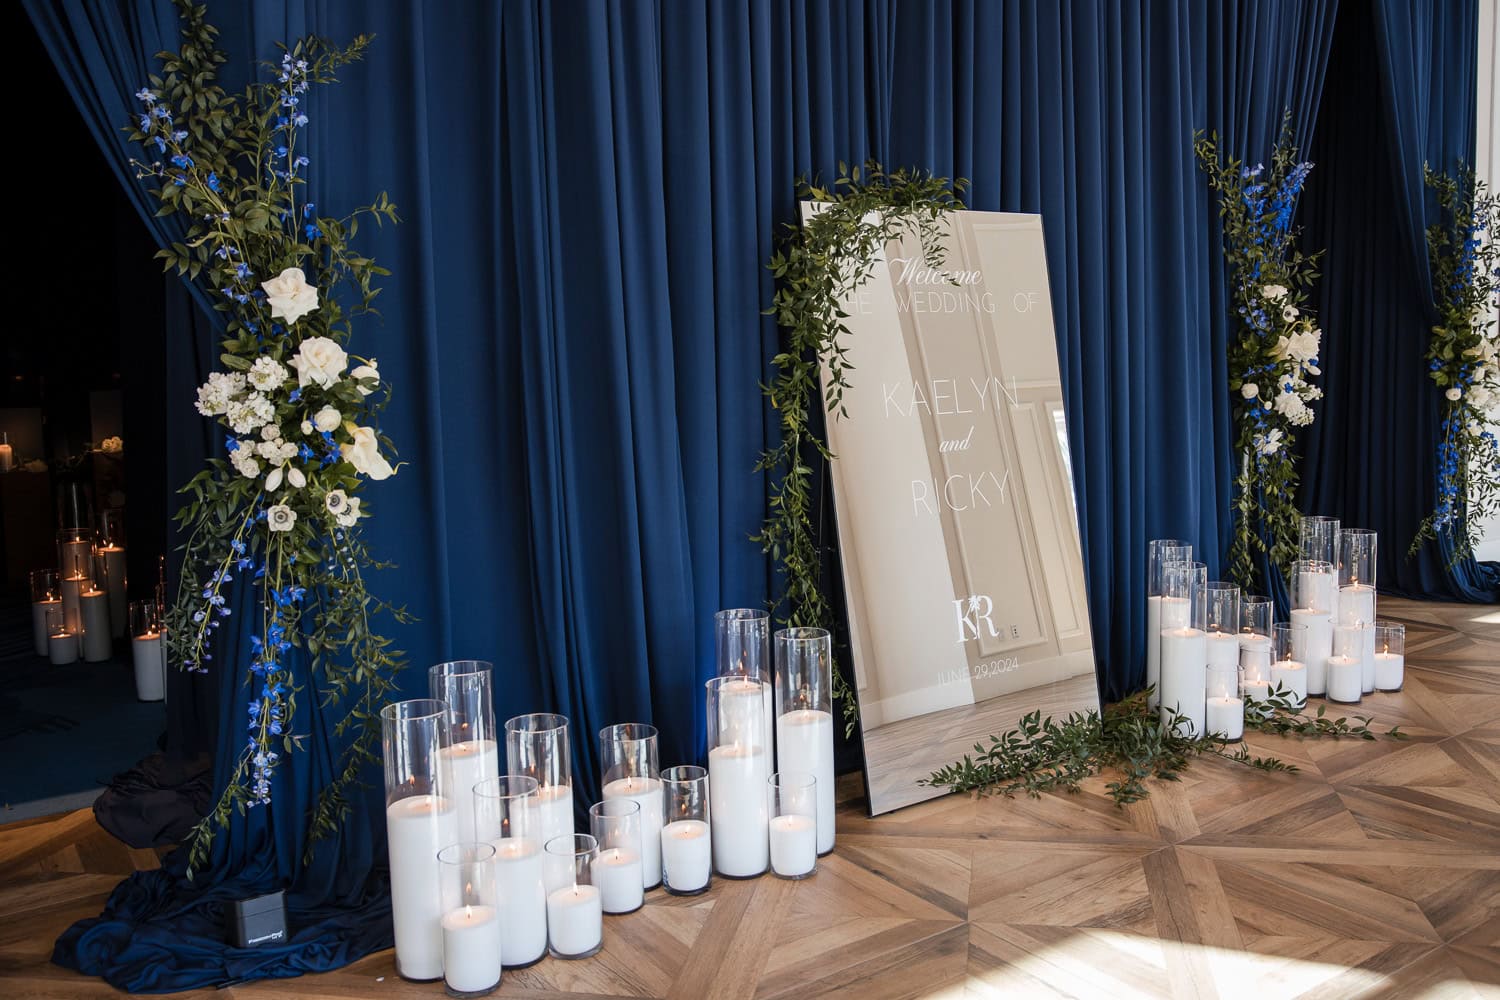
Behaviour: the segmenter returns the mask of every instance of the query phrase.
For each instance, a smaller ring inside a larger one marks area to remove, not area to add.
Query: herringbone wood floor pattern
[[[706,897],[682,900],[656,892],[638,914],[607,920],[605,951],[591,961],[544,963],[507,976],[501,995],[519,997],[797,998],[832,997],[974,1000],[991,997],[1500,997],[1500,609],[1382,601],[1381,613],[1410,623],[1407,689],[1367,700],[1363,709],[1382,726],[1400,723],[1411,742],[1341,743],[1252,738],[1253,749],[1297,762],[1300,775],[1262,775],[1220,762],[1196,763],[1181,782],[1154,784],[1149,800],[1119,811],[1096,783],[1079,795],[1008,801],[950,797],[872,820],[864,817],[854,781],[840,817],[839,848],[806,883],[720,881]],[[52,940],[72,920],[95,913],[121,874],[156,861],[150,852],[129,851],[100,831],[86,811],[0,830],[0,997],[111,996],[113,989],[48,964]],[[439,986],[401,983],[387,951],[336,973],[224,990],[235,997],[439,997]]]

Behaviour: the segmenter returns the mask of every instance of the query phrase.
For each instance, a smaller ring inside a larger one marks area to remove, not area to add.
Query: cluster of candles
[[[1243,596],[1236,584],[1207,580],[1206,565],[1192,560],[1192,545],[1177,539],[1152,540],[1148,547],[1147,646],[1147,683],[1154,688],[1153,703],[1165,721],[1180,716],[1179,729],[1189,736],[1208,735],[1233,742],[1243,737],[1246,701],[1264,701],[1277,692],[1298,709],[1312,696],[1351,705],[1373,691],[1400,691],[1404,677],[1404,625],[1376,619],[1376,533],[1363,529],[1341,529],[1336,519],[1311,515],[1301,521],[1300,558],[1290,567],[1291,607],[1288,621],[1274,621],[1274,601],[1267,596]]]
[[[122,511],[110,510],[101,515],[98,533],[88,528],[67,528],[58,533],[58,568],[37,569],[30,573],[34,651],[56,665],[71,664],[81,657],[86,662],[103,662],[113,655],[113,639],[131,635],[138,699],[157,702],[165,697],[165,659],[163,655],[160,594],[153,599],[127,602],[126,560]]]
[[[755,610],[730,610],[715,615],[718,676],[706,682],[708,765],[659,768],[657,729],[641,722],[609,725],[597,733],[602,799],[590,806],[588,833],[574,829],[574,794],[568,718],[547,712],[518,716],[495,728],[492,664],[469,660],[438,664],[429,670],[429,698],[391,703],[381,713],[397,970],[405,979],[443,980],[450,996],[478,996],[498,988],[503,969],[525,967],[544,958],[577,959],[595,954],[603,945],[603,916],[639,910],[649,889],[690,896],[707,891],[712,876],[807,878],[835,843],[831,638],[824,629],[790,628],[772,634],[768,615]]]

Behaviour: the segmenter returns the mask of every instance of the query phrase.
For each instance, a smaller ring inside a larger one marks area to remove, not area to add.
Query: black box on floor
[[[284,892],[277,892],[249,899],[234,901],[232,910],[231,935],[235,945],[244,948],[280,943],[287,940],[287,934]]]

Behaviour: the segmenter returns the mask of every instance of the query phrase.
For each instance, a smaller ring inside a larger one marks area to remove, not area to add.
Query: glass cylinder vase
[[[1307,669],[1302,657],[1307,646],[1307,626],[1290,622],[1273,623],[1273,660],[1270,677],[1272,694],[1280,694],[1292,708],[1300,708],[1305,704],[1307,693]]]
[[[780,771],[810,773],[816,777],[818,854],[828,854],[835,846],[835,823],[834,722],[832,699],[833,648],[831,634],[823,628],[798,627],[775,632],[776,762]]]
[[[728,609],[715,613],[716,675],[744,681],[758,680],[766,683],[762,691],[766,701],[765,721],[766,731],[762,744],[769,756],[774,754],[773,673],[771,655],[771,624],[768,612],[755,609]],[[740,685],[741,693],[750,690]]]
[[[48,608],[47,613],[48,649],[49,662],[53,665],[67,665],[75,662],[79,654],[79,637],[68,628],[63,607],[59,604]]]
[[[1337,624],[1333,630],[1333,652],[1326,662],[1326,700],[1347,705],[1359,704],[1362,696],[1364,636],[1367,629],[1373,630],[1371,626]]]
[[[47,614],[49,609],[53,607],[61,608],[61,600],[58,571],[53,569],[32,570],[29,575],[31,600],[34,652],[39,656],[48,656],[48,645]]]
[[[1297,656],[1307,668],[1307,686],[1309,695],[1323,696],[1326,692],[1326,660],[1332,653],[1333,608],[1336,600],[1336,571],[1332,562],[1319,559],[1300,559],[1293,562],[1291,572],[1291,622],[1306,626],[1306,645]]]
[[[568,960],[587,958],[597,953],[602,946],[602,908],[599,889],[593,884],[593,865],[598,853],[597,841],[589,834],[571,834],[550,839],[545,846],[546,854],[568,873],[566,884],[549,892],[547,900],[547,924],[550,954],[553,958]]]
[[[599,733],[602,797],[606,800],[621,798],[638,802],[640,806],[642,875],[644,889],[653,888],[661,883],[661,831],[664,813],[664,800],[659,765],[658,732],[654,726],[641,723],[624,723],[602,728]]]
[[[159,701],[165,699],[165,654],[159,605],[153,600],[129,601],[129,633],[131,641],[134,675],[138,701]]]
[[[1164,627],[1162,600],[1165,596],[1165,570],[1167,565],[1178,562],[1189,562],[1193,559],[1191,543],[1177,539],[1156,539],[1148,542],[1147,577],[1147,639],[1146,684],[1152,689],[1149,698],[1150,708],[1157,709],[1160,704],[1160,670],[1161,633]]]
[[[460,829],[465,837],[480,836],[475,827],[474,790],[479,783],[499,775],[499,742],[493,707],[493,668],[490,662],[475,660],[458,660],[436,664],[429,668],[429,697],[447,703],[449,711],[449,743],[440,750],[440,756],[449,778],[447,783],[458,809]]]
[[[1404,686],[1405,625],[1395,622],[1378,620],[1374,623],[1375,637],[1375,689],[1384,692],[1399,692]]]
[[[771,871],[778,877],[798,880],[809,877],[816,870],[818,828],[817,775],[803,771],[786,771],[770,775],[767,785]]]
[[[632,798],[617,797],[603,800],[590,808],[591,833],[597,843],[599,852],[593,863],[593,883],[600,891],[601,905],[604,913],[621,914],[633,912],[643,906],[642,822],[640,802]],[[659,830],[656,836],[659,847]]]
[[[760,680],[741,677],[719,677],[706,682],[710,805],[709,811],[715,871],[728,878],[750,878],[764,873],[769,862],[768,821],[764,788],[771,771],[765,740],[770,685]]]
[[[1235,742],[1243,738],[1244,706],[1240,686],[1240,673],[1238,665],[1210,664],[1206,674],[1206,730],[1209,735],[1226,742]]]
[[[1299,547],[1300,557],[1304,559],[1324,561],[1336,566],[1338,558],[1338,539],[1340,528],[1340,519],[1319,515],[1303,515],[1300,521],[1299,532]]]
[[[81,636],[83,632],[81,597],[83,592],[91,589],[94,569],[93,550],[93,534],[91,528],[66,528],[58,532],[58,545],[60,592],[67,629],[76,636]]]
[[[533,777],[538,784],[539,835],[544,845],[557,837],[574,834],[574,812],[568,718],[552,713],[533,713],[508,719],[505,725],[507,756],[507,773]],[[549,892],[566,884],[571,877],[565,867],[549,855],[544,857],[544,879]]]
[[[707,769],[693,765],[683,765],[666,769],[662,774],[666,818],[660,835],[663,867],[663,884],[667,892],[674,895],[698,895],[709,888],[712,857],[708,807],[709,803]]]
[[[478,839],[493,844],[501,934],[501,955],[504,968],[521,968],[534,964],[546,954],[546,891],[543,878],[543,856],[537,782],[531,776],[509,775],[484,779],[473,789],[474,813]]]
[[[1240,656],[1240,641],[1239,632],[1241,601],[1241,591],[1239,585],[1226,581],[1208,581],[1206,588],[1206,649],[1208,666],[1221,665],[1231,666],[1238,672]]]
[[[428,698],[391,703],[381,710],[387,827],[397,971],[405,978],[417,981],[435,981],[443,975],[439,850],[460,841],[458,815],[438,753],[448,742],[448,709],[446,703]]]
[[[1377,612],[1376,583],[1377,555],[1377,534],[1373,530],[1345,528],[1340,533],[1340,559],[1339,622],[1344,625],[1362,627],[1363,646],[1360,654],[1362,666],[1362,694],[1371,694],[1375,688],[1375,643],[1374,624]]]
[[[1173,726],[1180,735],[1197,736],[1203,732],[1205,707],[1205,669],[1207,662],[1207,568],[1202,562],[1177,562],[1166,565],[1164,586],[1161,670],[1161,716],[1164,724]]]
[[[448,845],[438,853],[441,905],[442,965],[445,991],[449,997],[468,998],[487,995],[498,987],[502,973],[502,938],[494,864],[495,847],[488,843],[464,843]]]

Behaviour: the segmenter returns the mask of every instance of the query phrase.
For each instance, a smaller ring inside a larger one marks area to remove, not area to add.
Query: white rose
[[[338,410],[331,406],[325,406],[316,413],[313,418],[313,426],[320,432],[331,432],[338,428],[342,422],[342,416]]]
[[[1247,382],[1242,385],[1240,392],[1243,398],[1247,400],[1256,398],[1259,392],[1259,388],[1258,384],[1251,382]]]
[[[1287,294],[1288,289],[1284,286],[1277,284],[1270,284],[1262,287],[1261,292],[1262,296],[1271,300],[1279,300]]]
[[[100,450],[106,453],[115,453],[123,451],[123,441],[121,437],[116,436],[112,436],[104,439],[100,446]]]
[[[379,451],[378,442],[374,429],[367,427],[356,427],[352,429],[353,443],[341,445],[341,452],[343,459],[353,465],[357,471],[377,481],[387,478],[395,472]]]
[[[272,317],[284,320],[289,327],[305,314],[318,309],[318,296],[316,287],[307,284],[303,270],[293,267],[284,270],[276,277],[263,282],[262,287],[272,308]]]
[[[281,436],[280,428],[275,423],[265,425],[262,429],[261,434],[263,441],[268,442],[272,442],[278,440]]]
[[[1452,387],[1446,390],[1445,395],[1449,401],[1457,401],[1461,399],[1462,395],[1461,390],[1457,387]]]
[[[270,530],[274,532],[284,532],[292,530],[298,516],[287,504],[277,504],[267,509],[267,523]]]
[[[336,382],[347,364],[347,354],[334,340],[324,337],[310,337],[302,342],[289,364],[298,371],[299,388],[314,383],[325,388]]]
[[[361,500],[357,497],[349,497],[344,511],[336,515],[337,522],[340,526],[347,527],[353,526],[361,516],[360,509]]]
[[[378,386],[379,376],[376,360],[372,358],[368,364],[361,365],[351,370],[349,374],[352,379],[372,379],[378,384],[375,388],[362,385],[358,387],[361,394],[367,396],[373,393]]]

